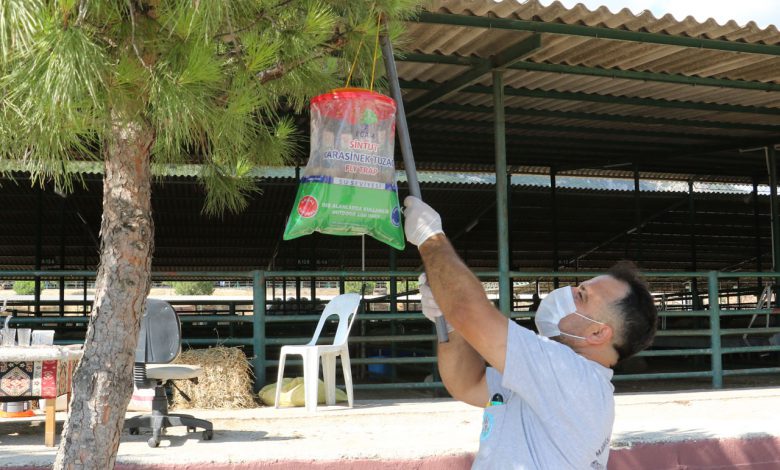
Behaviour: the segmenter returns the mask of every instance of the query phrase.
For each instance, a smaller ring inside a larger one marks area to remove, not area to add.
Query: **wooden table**
[[[42,398],[46,399],[45,420],[45,445],[53,448],[55,439],[55,413],[56,397],[63,395],[70,395],[73,369],[83,354],[83,350],[68,346],[0,346],[0,402],[21,401]]]

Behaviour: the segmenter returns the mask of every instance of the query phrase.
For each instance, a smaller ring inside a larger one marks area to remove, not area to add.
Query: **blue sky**
[[[700,21],[712,18],[722,24],[730,20],[735,20],[738,24],[743,25],[750,21],[756,22],[760,28],[766,28],[769,24],[774,25],[780,29],[780,0],[560,0],[566,7],[570,8],[578,3],[583,3],[591,10],[603,5],[616,12],[623,8],[628,8],[636,14],[649,9],[657,18],[669,12],[679,20],[689,15]],[[549,4],[553,0],[541,0],[545,4]]]

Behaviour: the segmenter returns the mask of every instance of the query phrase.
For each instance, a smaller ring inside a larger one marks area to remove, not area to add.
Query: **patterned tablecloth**
[[[77,349],[63,346],[46,346],[12,347],[0,347],[0,401],[13,401],[20,398],[55,398],[61,395],[67,394],[71,386],[72,371],[83,352]]]

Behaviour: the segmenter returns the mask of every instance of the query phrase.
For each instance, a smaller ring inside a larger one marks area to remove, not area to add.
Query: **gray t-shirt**
[[[567,346],[540,336],[510,321],[508,332],[504,375],[492,368],[487,368],[487,381],[490,397],[500,393],[504,404],[485,407],[479,450],[472,468],[478,470],[536,469],[540,470],[591,469],[605,470],[607,463],[610,439],[614,418],[614,388],[611,382],[612,370],[579,355]]]

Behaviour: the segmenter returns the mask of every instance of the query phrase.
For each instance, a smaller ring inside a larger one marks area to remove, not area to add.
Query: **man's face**
[[[598,322],[606,323],[614,329],[616,325],[610,314],[615,302],[623,298],[628,292],[629,287],[626,283],[608,275],[602,275],[583,282],[577,286],[572,288],[576,309],[580,314]],[[587,329],[600,326],[577,315],[569,314],[558,323],[561,331],[577,335],[586,336]]]

